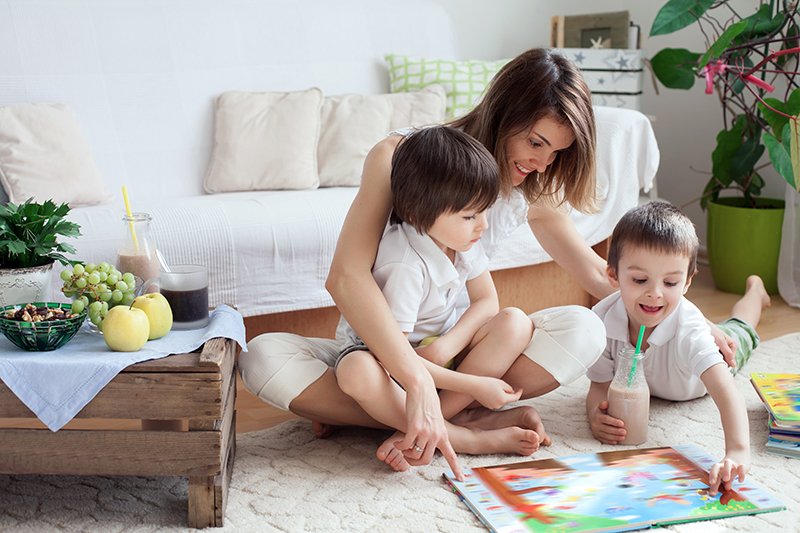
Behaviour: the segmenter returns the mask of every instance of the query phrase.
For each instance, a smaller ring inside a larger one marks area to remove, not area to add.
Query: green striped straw
[[[643,341],[643,337],[645,330],[645,325],[641,325],[635,349],[635,356],[641,353],[641,346]],[[638,361],[638,358],[634,357],[631,368],[628,378],[627,382],[627,386],[630,387],[632,383],[636,370]]]

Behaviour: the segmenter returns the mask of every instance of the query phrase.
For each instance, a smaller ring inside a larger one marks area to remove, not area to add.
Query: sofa
[[[73,207],[70,218],[80,224],[82,235],[73,242],[79,259],[94,262],[113,259],[124,232],[121,187],[126,184],[133,210],[151,214],[153,236],[168,263],[203,263],[210,271],[210,304],[230,303],[245,315],[249,338],[262,332],[283,330],[319,336],[332,335],[337,315],[324,284],[342,222],[357,190],[361,163],[371,142],[397,127],[443,121],[459,94],[459,84],[424,83],[414,91],[389,93],[391,72],[385,59],[441,58],[462,67],[454,23],[440,2],[424,0],[398,2],[344,1],[169,0],[154,2],[131,0],[66,2],[57,0],[0,0],[0,181],[11,200],[25,195],[67,197]],[[602,210],[593,216],[571,213],[582,236],[600,251],[618,219],[652,183],[660,157],[649,120],[636,110],[596,107],[598,134],[598,192]],[[502,303],[531,311],[556,304],[591,304],[591,298],[547,256],[528,228],[519,228],[494,255],[491,265]],[[30,165],[4,166],[14,145],[32,147],[36,142],[4,135],[3,109],[22,104],[50,105],[44,111],[60,116],[55,124],[32,120],[28,135],[50,137],[32,160],[45,166],[33,179],[25,174]]]

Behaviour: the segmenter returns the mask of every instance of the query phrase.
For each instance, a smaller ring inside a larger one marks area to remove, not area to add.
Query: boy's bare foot
[[[470,409],[466,409],[449,420],[454,424],[474,429],[491,430],[514,427],[532,430],[536,432],[539,438],[539,444],[546,446],[551,445],[551,439],[547,434],[538,412],[531,406],[520,406],[499,411],[494,411],[481,406]]]
[[[760,298],[762,309],[766,308],[771,306],[771,300],[769,295],[765,288],[763,281],[758,275],[750,275],[746,280],[746,294],[751,293],[751,291]]]
[[[394,445],[406,436],[401,432],[397,431],[380,445],[376,452],[376,456],[380,461],[384,462],[395,471],[405,471],[409,469],[410,465],[401,451]]]
[[[524,456],[529,456],[536,452],[539,448],[540,437],[535,431],[514,426],[488,430],[472,429],[470,438],[461,440],[458,447],[460,452],[471,454],[502,453],[513,453]]]
[[[312,430],[316,438],[323,439],[328,437],[333,434],[335,426],[312,420]]]

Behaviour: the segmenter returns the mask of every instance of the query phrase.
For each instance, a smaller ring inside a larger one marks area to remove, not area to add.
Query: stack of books
[[[756,390],[769,413],[769,436],[766,446],[768,452],[791,457],[800,457],[800,374],[785,374],[751,373],[751,382]]]

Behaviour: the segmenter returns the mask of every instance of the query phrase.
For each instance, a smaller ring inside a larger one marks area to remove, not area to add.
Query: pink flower
[[[728,65],[719,59],[714,62],[708,63],[700,72],[705,76],[706,82],[705,94],[713,94],[714,75],[723,75]]]

